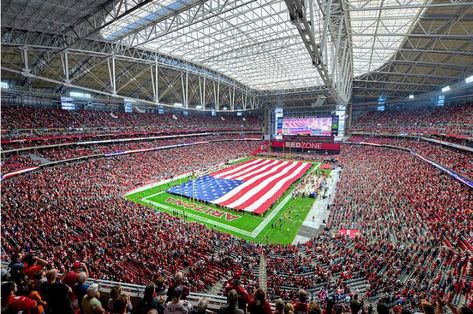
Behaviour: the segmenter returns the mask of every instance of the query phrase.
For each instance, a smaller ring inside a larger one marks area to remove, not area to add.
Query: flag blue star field
[[[167,192],[184,196],[191,198],[200,200],[206,202],[210,202],[215,200],[219,198],[229,192],[236,187],[244,183],[243,181],[239,180],[222,179],[214,178],[208,175],[201,177],[194,180],[190,180],[180,185],[171,188],[167,190]]]
[[[291,161],[264,159],[253,159],[246,162],[232,166],[210,174],[168,189],[167,192],[206,202],[212,203],[238,210],[242,210],[259,214],[261,214],[268,210],[271,206],[290,186],[294,182],[298,179],[311,167],[310,163]]]

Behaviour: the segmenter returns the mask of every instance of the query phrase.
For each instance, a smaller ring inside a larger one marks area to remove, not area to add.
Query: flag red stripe
[[[243,196],[244,194],[248,193],[262,182],[267,179],[276,176],[281,172],[288,168],[294,167],[294,163],[288,163],[282,167],[278,168],[276,172],[272,172],[270,171],[284,163],[284,161],[283,161],[278,165],[276,165],[270,169],[266,170],[266,172],[271,172],[267,174],[256,180],[252,183],[242,189],[234,195],[228,199],[222,202],[219,202],[219,204],[225,206],[230,204],[234,202]]]
[[[252,172],[259,171],[264,167],[272,164],[276,164],[274,160],[265,160],[265,161],[259,164],[258,163],[258,167],[252,168],[248,168],[244,170],[243,171],[228,175],[229,176],[225,175],[220,178],[224,179],[230,179],[234,180],[237,178],[242,176],[251,174]],[[266,171],[267,168],[266,168],[262,170],[265,171]]]
[[[289,176],[297,169],[302,165],[302,162],[296,162],[298,163],[293,163],[291,166],[291,170],[287,172],[284,176],[276,178],[267,184],[266,183],[265,187],[243,203],[233,208],[241,209],[243,210],[251,205],[256,201],[262,197],[267,193],[280,181]],[[301,173],[303,173],[302,170]]]
[[[299,174],[292,179],[287,181],[282,187],[265,202],[259,207],[253,211],[253,213],[260,214],[264,213],[284,192],[288,189],[290,185],[302,176],[311,166],[311,164],[307,164]]]
[[[253,159],[246,162],[238,164],[232,167],[228,167],[214,173],[210,174],[211,176],[216,177],[220,176],[224,173],[226,175],[246,169],[249,167],[256,165],[264,161],[264,159]]]

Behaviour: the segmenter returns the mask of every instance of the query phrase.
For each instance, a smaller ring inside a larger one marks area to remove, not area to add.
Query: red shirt
[[[297,314],[308,313],[309,307],[308,303],[304,303],[296,302],[298,303],[294,304],[294,312]]]
[[[77,273],[73,271],[68,271],[70,272],[67,272],[62,282],[72,288],[75,284],[77,282],[77,278],[78,274]]]
[[[28,266],[23,269],[23,271],[28,277],[28,278],[32,279],[36,273],[42,270],[43,268],[43,266],[37,265],[31,265],[33,266]]]
[[[7,301],[7,308],[11,310],[19,311],[23,310],[32,309],[36,308],[37,304],[37,302],[27,297],[23,296],[19,296],[9,295]]]

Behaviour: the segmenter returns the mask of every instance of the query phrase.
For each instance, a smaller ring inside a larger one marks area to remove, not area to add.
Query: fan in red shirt
[[[229,291],[233,290],[234,288],[238,294],[238,308],[242,310],[246,313],[246,306],[251,302],[251,298],[250,296],[244,287],[240,285],[240,283],[239,279],[241,275],[240,271],[236,272],[233,279],[229,280],[226,284],[224,296],[228,295]]]
[[[35,257],[32,255],[28,255],[24,257],[23,262],[24,262],[23,273],[29,277],[30,279],[34,278],[34,275],[40,271],[44,269],[44,267],[49,263],[41,258]]]
[[[306,290],[300,289],[298,292],[298,303],[297,301],[294,305],[294,310],[295,314],[307,314],[309,310],[308,298],[308,294]]]
[[[26,311],[23,313],[31,313],[27,310],[34,310],[37,306],[37,302],[27,297],[23,296],[16,296],[16,284],[13,282],[7,282],[2,285],[1,289],[2,291],[2,312],[9,312]]]
[[[250,314],[270,314],[272,313],[271,306],[267,300],[266,295],[263,289],[259,288],[255,291],[253,300],[249,303],[248,308]]]

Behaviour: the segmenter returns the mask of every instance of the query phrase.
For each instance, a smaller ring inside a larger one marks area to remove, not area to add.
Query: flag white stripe
[[[253,184],[254,182],[263,177],[269,174],[276,172],[280,169],[286,167],[287,165],[293,163],[289,161],[285,161],[285,162],[279,165],[275,166],[267,171],[252,178],[221,197],[213,201],[213,203],[220,203],[225,201],[229,199],[246,187]]]
[[[246,209],[243,210],[252,212],[259,208],[262,204],[263,204],[279,190],[281,189],[286,182],[294,178],[295,177],[306,167],[307,163],[302,163],[292,174],[286,177],[281,180],[274,186],[269,190],[259,199],[250,206],[245,208]]]
[[[229,170],[218,174],[214,175],[215,178],[219,178],[226,175],[236,172],[240,171],[243,168],[253,164],[260,163],[265,160],[263,159],[256,159],[247,163],[244,163],[235,168]]]
[[[232,203],[227,205],[229,207],[234,208],[242,204],[259,192],[275,181],[279,180],[282,177],[286,177],[288,172],[290,173],[293,170],[298,168],[296,163],[291,163],[290,165],[281,171],[270,177],[269,177],[261,182],[246,193],[241,197]]]
[[[242,172],[241,174],[237,174],[227,179],[239,180],[243,180],[246,178],[253,176],[254,174],[267,169],[279,163],[279,160],[274,160],[269,163],[265,165],[246,173]]]

